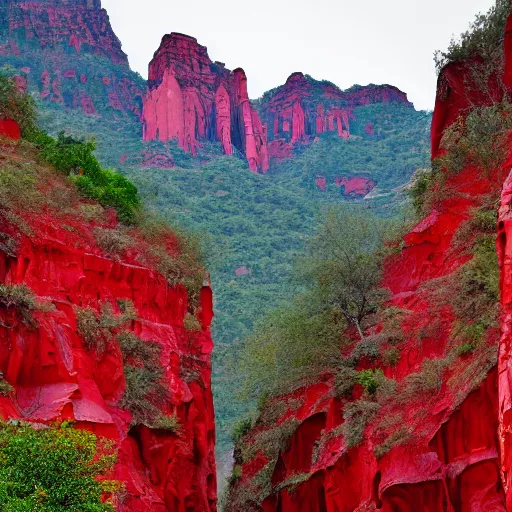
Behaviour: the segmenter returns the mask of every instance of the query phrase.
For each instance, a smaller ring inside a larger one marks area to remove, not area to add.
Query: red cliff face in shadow
[[[215,430],[210,378],[211,373],[210,356],[213,346],[209,327],[213,316],[211,291],[206,282],[201,290],[197,309],[198,325],[192,329],[184,327],[184,319],[192,310],[187,290],[181,285],[171,286],[165,277],[148,265],[141,264],[137,255],[144,244],[129,250],[121,257],[114,258],[98,247],[94,237],[97,229],[112,230],[117,226],[115,212],[107,211],[104,218],[91,222],[50,207],[40,214],[25,212],[23,230],[0,215],[0,284],[10,286],[20,284],[28,286],[39,300],[47,305],[44,311],[34,311],[34,321],[28,326],[13,309],[0,304],[0,371],[15,391],[8,396],[0,395],[0,419],[5,420],[22,420],[38,424],[67,420],[75,422],[76,426],[113,440],[118,451],[118,458],[111,477],[124,483],[127,492],[116,504],[116,510],[128,512],[183,511],[212,512],[216,510],[216,479],[214,454]],[[80,310],[91,307],[99,315],[107,305],[115,318],[122,314],[125,301],[131,301],[134,313],[123,327],[124,333],[157,346],[166,398],[159,406],[162,414],[176,417],[180,425],[176,432],[140,423],[132,425],[132,413],[123,405],[122,398],[126,388],[126,361],[115,338],[100,352],[88,349],[77,325]],[[66,191],[60,179],[46,185]],[[76,210],[85,205],[77,198]]]
[[[266,407],[275,408],[278,417],[270,423],[260,420],[244,440],[244,450],[254,456],[240,460],[239,479],[232,487],[233,512],[244,502],[247,510],[269,512],[363,512],[380,510],[387,512],[503,512],[512,510],[512,212],[512,152],[509,138],[507,160],[488,173],[471,164],[448,176],[442,186],[451,192],[440,196],[430,214],[410,230],[403,240],[403,250],[387,258],[382,285],[391,291],[390,305],[400,311],[401,358],[396,364],[385,363],[380,366],[387,377],[396,380],[398,391],[419,376],[425,361],[440,361],[450,353],[458,326],[455,313],[449,301],[450,288],[441,286],[445,278],[454,276],[473,256],[457,240],[458,233],[475,211],[502,190],[497,227],[497,250],[499,263],[502,313],[499,325],[489,327],[477,350],[466,352],[452,360],[433,395],[425,392],[415,397],[383,402],[365,429],[362,442],[350,447],[344,435],[344,411],[363,391],[356,386],[351,396],[336,395],[333,377],[327,374],[289,395],[271,399]],[[483,106],[500,101],[505,92],[512,91],[512,72],[511,17],[507,26],[505,41],[505,72],[503,80],[489,79],[489,94],[482,94],[467,81],[473,61],[448,64],[441,73],[432,128],[432,156],[439,157],[441,137],[460,115],[467,115],[469,106]],[[291,434],[275,461],[257,444],[260,438],[278,439],[285,427]],[[308,89],[302,80],[302,91]]]
[[[285,84],[267,93],[258,102],[258,108],[262,120],[269,128],[269,159],[283,160],[291,156],[294,143],[310,144],[316,135],[327,132],[335,132],[346,141],[350,136],[350,121],[353,117],[353,109],[360,106],[377,103],[396,103],[413,106],[408,100],[406,94],[394,87],[386,85],[381,86],[371,85],[364,87],[356,86],[344,92],[330,82],[316,80],[302,73],[298,72],[290,75]]]
[[[148,91],[144,99],[143,114],[143,140],[158,140],[165,141],[175,139],[184,150],[195,155],[202,142],[209,141],[217,141],[221,143],[224,153],[230,156],[235,148],[246,156],[250,168],[255,172],[266,172],[268,168],[267,139],[266,127],[262,125],[257,113],[252,107],[247,94],[247,79],[242,69],[231,71],[225,68],[224,64],[211,61],[205,47],[198,44],[197,40],[185,35],[173,33],[163,37],[161,44],[149,66]]]

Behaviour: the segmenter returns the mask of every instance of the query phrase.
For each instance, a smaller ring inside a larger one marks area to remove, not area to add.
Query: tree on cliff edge
[[[337,307],[349,323],[356,328],[361,339],[364,339],[364,320],[374,312],[385,295],[379,285],[381,278],[381,254],[384,242],[391,229],[391,222],[379,218],[370,212],[348,207],[340,207],[329,211],[309,245],[308,255],[301,266],[303,275],[312,282],[321,302]]]

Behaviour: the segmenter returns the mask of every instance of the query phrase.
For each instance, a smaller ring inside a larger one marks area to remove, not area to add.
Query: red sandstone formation
[[[221,62],[211,62],[206,48],[198,44],[196,39],[180,34],[173,33],[163,37],[161,44],[149,66],[149,74],[148,91],[144,99],[143,114],[143,140],[158,140],[165,141],[175,139],[184,150],[195,156],[203,141],[217,141],[221,143],[224,153],[231,156],[235,148],[246,156],[251,170],[264,172],[268,171],[267,133],[256,112],[252,107],[247,92],[247,80],[244,72],[241,68],[231,72]]]
[[[284,428],[293,432],[277,460],[271,460],[262,449],[239,467],[240,480],[232,486],[233,512],[244,502],[246,510],[264,512],[370,512],[503,512],[512,510],[512,224],[512,154],[509,150],[508,160],[488,174],[470,164],[458,173],[449,174],[443,184],[450,193],[441,196],[434,209],[405,236],[401,252],[387,259],[382,285],[391,291],[390,305],[400,311],[401,357],[396,365],[383,365],[386,376],[395,379],[399,390],[421,369],[424,362],[440,360],[450,353],[457,324],[449,299],[450,289],[440,284],[473,257],[464,249],[472,242],[465,239],[463,248],[454,235],[472,215],[472,209],[483,205],[503,187],[499,212],[497,245],[502,307],[501,326],[488,329],[479,349],[460,355],[444,369],[445,374],[435,394],[425,393],[401,402],[390,400],[380,405],[375,417],[366,428],[363,441],[350,448],[343,436],[343,412],[349,402],[361,397],[362,389],[356,386],[351,397],[336,396],[333,379],[328,373],[288,395],[272,399],[267,406],[281,412],[272,423],[259,421],[243,442],[250,448],[260,435]],[[474,62],[462,62],[446,65],[440,76],[432,129],[432,156],[441,156],[440,141],[447,128],[461,115],[467,115],[468,106],[488,105],[492,101],[499,101],[505,91],[496,84],[503,83],[507,92],[512,92],[512,15],[505,31],[505,77],[492,77],[489,81],[490,94],[483,94],[466,79]],[[369,367],[364,360],[357,369]],[[268,496],[259,504],[261,494]]]
[[[269,141],[270,159],[281,160],[292,155],[293,143],[310,143],[316,135],[326,132],[337,132],[339,136],[346,140],[350,135],[350,121],[353,117],[353,109],[360,106],[376,103],[398,103],[412,106],[406,95],[394,87],[386,85],[381,86],[371,85],[365,87],[355,86],[344,92],[330,82],[318,81],[300,72],[291,74],[285,84],[265,94],[258,102],[258,108],[262,121],[270,127],[268,137]],[[373,126],[370,131],[366,130],[366,134],[373,135]]]
[[[375,187],[375,183],[364,176],[350,176],[348,177],[337,177],[334,182],[335,186],[341,189],[341,193],[346,197],[358,198],[362,198],[368,195]],[[323,191],[327,190],[327,179],[323,176],[317,176],[315,182],[318,188]]]
[[[101,8],[101,0],[30,0],[26,1],[18,0],[4,0],[1,7],[8,12],[9,31],[12,38],[10,44],[18,48],[27,40],[37,40],[42,48],[51,48],[61,45],[71,48],[79,55],[84,48],[90,52],[105,55],[115,63],[128,66],[127,55],[121,50],[121,43],[112,30],[106,10]],[[22,53],[20,49],[16,53]]]
[[[91,222],[76,214],[61,212],[49,207],[42,213],[23,212],[23,231],[0,212],[0,284],[26,284],[45,305],[44,311],[34,311],[34,325],[25,324],[12,309],[0,304],[0,372],[15,389],[14,395],[0,397],[0,417],[3,421],[20,419],[39,424],[71,419],[77,426],[113,440],[118,448],[118,457],[112,477],[126,484],[126,495],[116,505],[116,510],[128,512],[211,512],[216,510],[216,482],[214,452],[215,435],[213,405],[210,383],[210,356],[213,345],[209,328],[213,315],[211,289],[206,284],[201,291],[197,315],[203,328],[197,332],[184,329],[184,318],[190,308],[186,289],[182,286],[170,286],[165,277],[150,267],[139,262],[138,254],[145,244],[129,250],[123,257],[114,258],[101,250],[95,242],[95,231],[100,228],[108,231],[117,227],[115,213],[107,211],[104,220]],[[98,311],[108,303],[115,315],[121,315],[120,303],[131,300],[137,315],[122,329],[128,329],[141,339],[157,343],[161,349],[160,360],[168,393],[163,413],[177,416],[182,428],[176,433],[142,425],[130,426],[131,414],[119,405],[125,386],[123,359],[117,343],[109,344],[101,354],[87,349],[77,330],[77,311],[87,306]],[[67,187],[61,179],[44,185],[62,190]],[[84,205],[77,196],[76,212]]]
[[[100,0],[4,0],[1,5],[0,29],[0,52],[28,83],[32,89],[38,90],[41,98],[69,108],[80,109],[87,115],[97,115],[109,107],[118,111],[133,113],[140,117],[142,79],[129,69],[127,57],[121,48],[121,43],[112,30],[107,12],[101,6]],[[106,77],[100,77],[97,72],[98,66],[110,74]],[[91,60],[90,55],[99,60]]]
[[[346,177],[336,178],[335,182],[337,186],[342,188],[342,192],[345,196],[352,197],[363,197],[369,194],[375,187],[375,183],[371,180],[365,177],[359,176],[352,176]]]

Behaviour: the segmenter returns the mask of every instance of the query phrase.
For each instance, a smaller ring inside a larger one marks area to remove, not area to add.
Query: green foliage
[[[354,386],[357,382],[357,378],[358,374],[356,370],[350,366],[340,365],[339,369],[336,372],[334,378],[334,390],[337,397],[346,397],[350,395],[352,391]]]
[[[378,285],[381,279],[381,258],[378,252],[383,250],[384,240],[392,234],[393,223],[382,219],[369,212],[352,208],[344,207],[329,211],[309,246],[310,256],[300,263],[305,277],[310,279],[324,304],[329,304],[338,309],[350,324],[357,328],[359,335],[363,340],[364,321],[371,314],[375,312],[385,295]]]
[[[448,62],[455,62],[471,58],[479,57],[486,61],[499,61],[502,57],[502,43],[505,31],[506,22],[511,9],[510,0],[496,0],[496,4],[485,14],[478,14],[468,30],[461,35],[459,40],[452,39],[452,40],[446,52],[436,51],[434,59],[438,73]]]
[[[151,427],[155,429],[164,430],[170,433],[178,433],[182,429],[182,425],[179,419],[176,415],[164,415],[160,415],[152,422]]]
[[[465,118],[460,118],[446,129],[441,140],[441,148],[446,152],[434,162],[437,167],[444,169],[449,173],[458,173],[466,166],[473,165],[481,171],[488,173],[493,169],[497,169],[506,158],[508,147],[508,133],[512,127],[512,105],[506,99],[500,103],[494,103],[493,105],[473,108]]]
[[[42,428],[37,430],[27,425],[16,425],[0,424],[0,509],[5,512],[59,512],[66,510],[80,512],[101,512],[114,511],[114,506],[108,501],[103,503],[102,496],[108,487],[113,488],[111,481],[101,482],[96,479],[111,469],[115,460],[115,455],[107,444],[86,430],[76,430],[65,424],[51,428]]]
[[[427,359],[423,361],[421,372],[410,374],[406,379],[406,395],[410,397],[420,395],[426,392],[436,393],[440,391],[443,384],[443,376],[450,363],[449,359]]]
[[[384,354],[383,359],[385,363],[389,366],[396,366],[400,360],[401,358],[401,353],[399,349],[395,348],[389,348]]]
[[[234,443],[236,444],[245,436],[249,433],[253,426],[253,422],[252,418],[248,417],[238,421],[235,425],[232,432],[231,436]]]
[[[120,403],[121,407],[131,412],[133,425],[142,424],[152,428],[162,428],[167,420],[161,415],[160,408],[165,404],[168,394],[164,382],[164,372],[160,361],[161,347],[157,342],[143,341],[130,331],[122,331],[116,336],[123,358],[126,388]]]
[[[17,284],[15,285],[0,285],[0,305],[6,308],[15,310],[22,321],[27,325],[33,328],[36,324],[32,313],[39,307],[34,293],[26,284]]]
[[[428,201],[429,193],[435,183],[436,173],[431,169],[418,169],[413,176],[411,180],[411,184],[408,193],[412,201],[413,207],[418,217],[421,217],[425,215],[430,205]]]
[[[344,413],[343,415],[344,419],[342,430],[347,447],[353,447],[359,444],[363,440],[365,428],[375,416],[380,409],[380,405],[376,402],[365,400],[362,399],[345,404]]]
[[[477,234],[469,248],[473,258],[461,267],[455,274],[449,283],[451,303],[458,322],[454,330],[454,337],[459,339],[464,343],[477,344],[484,336],[488,328],[496,325],[498,315],[499,289],[499,270],[495,244],[495,234]]]
[[[134,310],[133,305],[130,301],[122,303],[121,313],[116,315],[111,305],[108,301],[101,304],[99,313],[89,307],[81,308],[76,306],[75,311],[77,322],[77,327],[79,334],[84,338],[84,345],[87,350],[96,352],[100,357],[105,351],[113,343],[115,331],[126,325],[136,317],[136,313]]]
[[[183,324],[186,330],[194,332],[197,332],[201,330],[201,325],[199,321],[195,315],[188,313],[187,313],[184,319],[184,320]]]
[[[272,462],[276,462],[280,453],[286,450],[293,435],[296,431],[301,422],[293,417],[279,424],[258,432],[256,436],[248,443],[244,443],[241,448],[241,461],[246,462],[252,459],[261,450]]]
[[[372,396],[376,393],[378,387],[379,377],[383,376],[382,370],[378,369],[375,370],[371,369],[366,369],[358,372],[356,376],[356,382],[362,385],[368,394]]]
[[[41,157],[58,170],[69,175],[81,193],[98,201],[102,206],[115,208],[121,221],[132,224],[135,220],[137,211],[140,205],[136,187],[122,175],[110,170],[102,168],[93,153],[95,149],[95,143],[91,141],[87,142],[68,136],[61,132],[56,139],[41,131],[32,135],[31,139],[39,149]]]
[[[230,485],[234,485],[235,484],[240,480],[243,475],[243,471],[241,466],[239,465],[234,465],[230,479]]]
[[[375,446],[374,451],[376,458],[380,458],[390,451],[393,447],[405,444],[411,440],[412,434],[411,429],[405,426],[401,426],[394,432],[388,436],[384,442],[379,445]]]
[[[0,119],[12,119],[17,122],[20,127],[23,136],[27,136],[35,130],[36,116],[36,111],[35,104],[31,96],[18,91],[15,86],[14,80],[3,73],[0,73]]]
[[[283,306],[270,313],[256,326],[254,334],[245,340],[239,362],[241,373],[244,377],[244,389],[248,398],[255,398],[262,393],[281,393],[304,381],[307,376],[315,373],[322,368],[330,368],[339,358],[339,350],[343,343],[342,333],[346,324],[339,313],[314,301],[310,294],[299,298],[289,306]]]
[[[8,396],[9,395],[15,391],[14,387],[9,384],[4,378],[3,375],[0,375],[0,395],[4,396]]]

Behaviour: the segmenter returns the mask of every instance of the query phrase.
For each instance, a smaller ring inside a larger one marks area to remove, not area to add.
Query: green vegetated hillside
[[[273,166],[270,173],[283,175],[284,173],[297,177],[305,188],[316,189],[315,179],[318,175],[325,177],[327,182],[327,190],[339,194],[339,189],[335,185],[335,179],[340,176],[364,176],[376,183],[376,188],[371,194],[372,200],[379,199],[378,204],[384,204],[395,196],[397,189],[407,183],[415,169],[427,161],[427,137],[431,116],[426,112],[419,112],[407,106],[394,103],[381,103],[355,108],[353,112],[354,116],[350,126],[352,137],[345,142],[340,140],[336,133],[326,133],[321,135],[316,142],[306,147],[296,157]],[[373,125],[374,135],[366,134],[365,127],[369,124]]]

